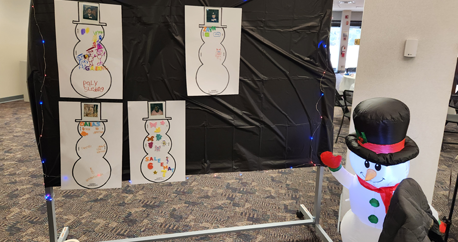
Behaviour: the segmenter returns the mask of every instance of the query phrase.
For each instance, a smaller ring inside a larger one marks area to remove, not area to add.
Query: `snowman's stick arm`
[[[332,171],[333,176],[345,187],[348,189],[350,186],[353,180],[355,175],[354,175],[347,171],[344,167],[340,167],[340,169],[336,171]]]

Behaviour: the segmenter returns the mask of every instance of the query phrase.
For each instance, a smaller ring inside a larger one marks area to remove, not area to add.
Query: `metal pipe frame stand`
[[[304,219],[291,221],[242,226],[204,230],[179,233],[158,235],[136,238],[132,238],[116,240],[111,240],[111,242],[141,242],[174,239],[206,235],[210,235],[244,231],[265,229],[294,226],[303,225],[315,225],[315,231],[321,240],[327,242],[332,242],[331,238],[326,233],[319,223],[320,219],[322,192],[322,187],[324,168],[322,165],[317,167],[315,196],[315,215],[314,217],[302,203],[300,206],[300,212],[304,215]],[[50,239],[51,242],[64,242],[69,232],[68,226],[64,228],[58,239],[56,236],[57,232],[56,225],[54,201],[53,200],[49,201],[47,199],[48,220]],[[50,194],[53,198],[53,191],[52,187],[46,188],[46,194]]]
[[[68,227],[64,227],[58,238],[57,235],[57,228],[56,223],[55,208],[53,187],[45,187],[45,192],[47,199],[46,198],[47,214],[48,220],[49,236],[50,242],[61,242],[65,241],[69,233],[69,229]]]

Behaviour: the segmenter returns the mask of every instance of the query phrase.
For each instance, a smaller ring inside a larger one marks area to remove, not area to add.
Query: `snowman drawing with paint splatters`
[[[201,29],[200,35],[203,43],[199,49],[198,54],[201,64],[197,70],[196,79],[197,84],[200,90],[205,93],[211,95],[216,95],[222,93],[228,86],[230,77],[229,72],[224,64],[226,57],[226,50],[223,44],[225,37],[225,29],[227,26],[222,26],[222,8],[206,7],[204,17],[205,24],[198,25]]]
[[[410,161],[419,154],[419,149],[415,142],[406,135],[410,119],[409,108],[401,101],[390,98],[374,98],[363,101],[356,106],[353,115],[353,119],[356,133],[348,135],[346,139],[347,146],[350,151],[349,158],[356,175],[350,174],[341,164],[341,156],[333,156],[331,152],[325,152],[321,154],[321,161],[330,168],[334,177],[345,187],[349,189],[351,209],[344,216],[341,223],[341,229],[342,241],[347,242],[354,241],[369,242],[378,240],[383,227],[384,220],[389,207],[392,196],[398,184],[408,176]]]
[[[100,5],[92,3],[79,2],[78,5],[79,16],[78,20],[73,22],[75,25],[75,34],[78,40],[74,48],[73,53],[76,65],[72,70],[70,77],[70,81],[73,88],[80,95],[87,98],[97,98],[101,97],[107,93],[111,87],[112,83],[111,73],[105,65],[107,58],[107,53],[105,47],[102,42],[105,36],[104,26],[108,24],[100,22]]]
[[[172,146],[172,141],[170,137],[167,133],[170,129],[170,122],[171,118],[166,117],[166,102],[148,102],[148,118],[144,118],[145,124],[145,131],[148,133],[143,142],[143,148],[146,154],[143,158],[140,167],[141,172],[144,178],[151,182],[159,183],[169,180],[175,172],[176,166],[175,160],[170,153]]]
[[[78,123],[77,126],[78,132],[81,137],[76,144],[76,151],[79,158],[74,164],[72,170],[72,175],[76,183],[83,188],[92,189],[100,188],[107,183],[111,176],[112,169],[110,164],[104,157],[108,149],[107,144],[103,137],[102,137],[105,132],[105,123],[107,120],[101,120],[101,103],[81,103],[81,113],[82,119],[74,120]]]

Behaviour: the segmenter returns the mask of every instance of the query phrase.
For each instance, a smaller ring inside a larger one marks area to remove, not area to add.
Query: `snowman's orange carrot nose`
[[[377,174],[376,171],[372,170],[373,169],[368,169],[366,174],[365,181],[369,181],[373,179],[375,177],[376,177]]]

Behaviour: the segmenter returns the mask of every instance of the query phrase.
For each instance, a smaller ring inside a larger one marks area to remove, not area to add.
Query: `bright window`
[[[345,64],[346,68],[356,68],[359,54],[359,45],[354,45],[355,39],[360,39],[361,35],[361,28],[359,27],[350,27],[349,34],[349,39],[347,51],[347,55],[346,62]]]
[[[340,27],[331,27],[330,40],[330,56],[333,69],[337,70],[339,57],[340,35],[341,37],[340,31]]]
[[[346,68],[356,68],[358,59],[359,51],[359,45],[354,44],[355,39],[360,39],[361,33],[361,27],[351,26],[349,32],[349,38],[347,50]],[[330,38],[330,51],[332,67],[337,70],[339,58],[340,50],[340,42],[341,34],[340,27],[331,27]]]

